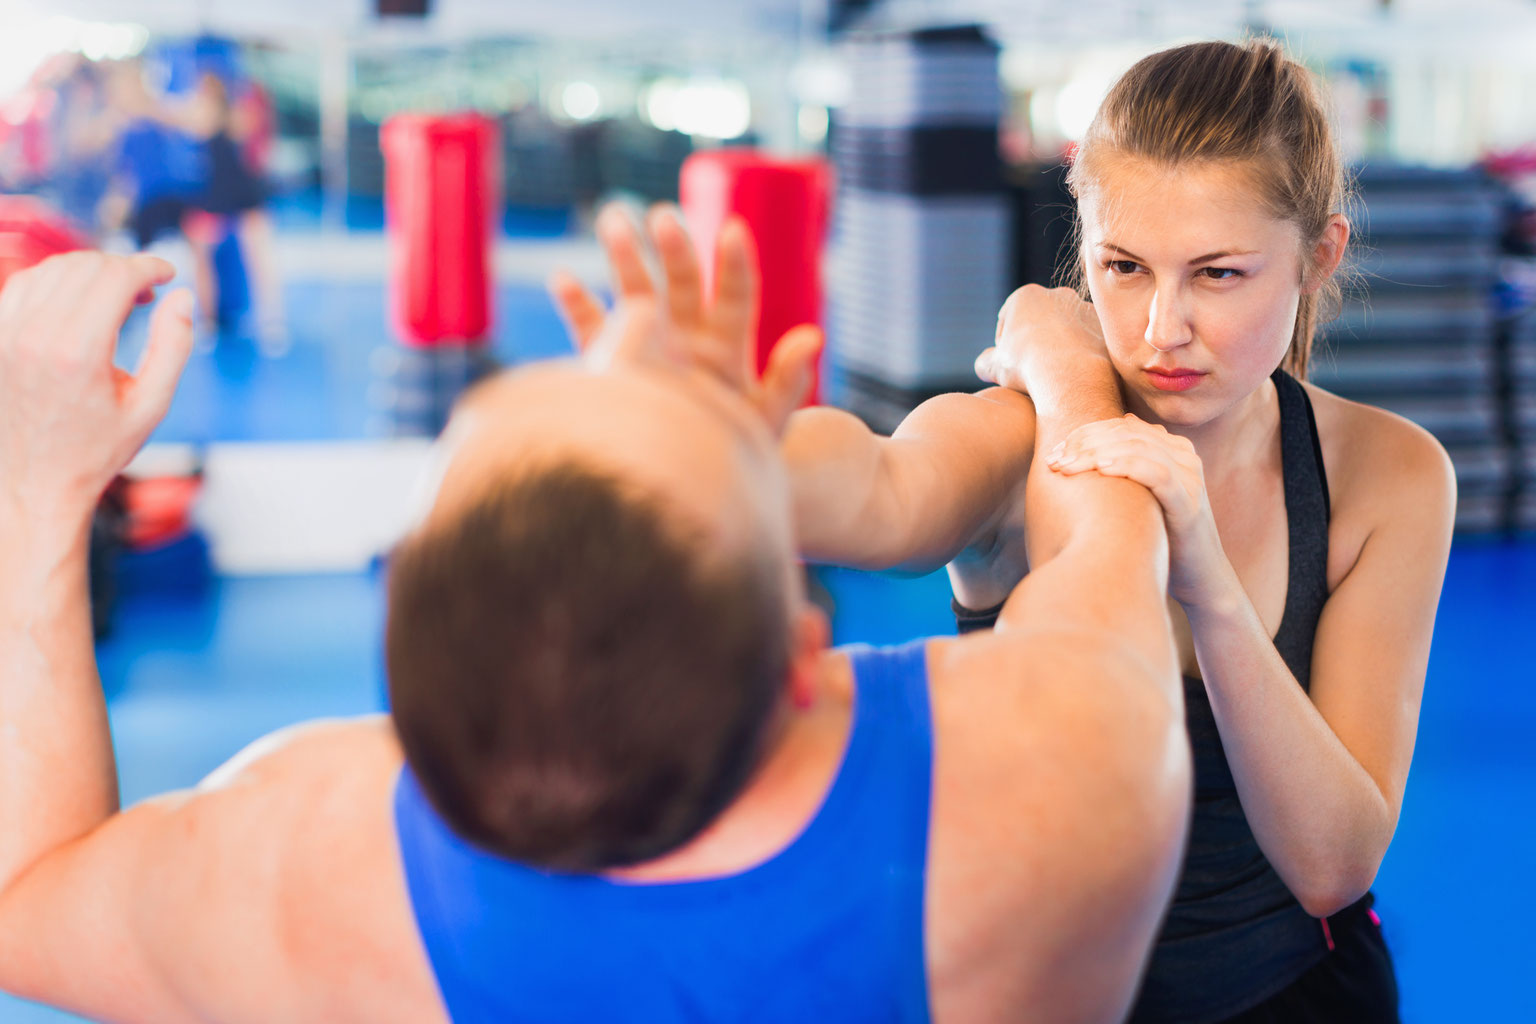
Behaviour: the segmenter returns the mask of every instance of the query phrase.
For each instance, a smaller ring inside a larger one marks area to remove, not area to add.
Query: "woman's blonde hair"
[[[1246,164],[1264,201],[1276,217],[1297,224],[1303,241],[1304,276],[1318,272],[1310,257],[1333,214],[1343,212],[1348,184],[1318,83],[1306,68],[1286,57],[1278,42],[1260,38],[1237,44],[1219,41],[1189,44],[1144,57],[1118,80],[1100,107],[1079,148],[1066,180],[1075,198],[1094,186],[1097,172],[1110,158],[1130,156],[1171,166],[1205,162]],[[1342,294],[1338,276],[1332,276],[1317,289],[1301,296],[1291,344],[1281,366],[1294,376],[1305,380],[1317,325],[1336,315]],[[1080,291],[1083,280],[1080,254],[1073,261]]]

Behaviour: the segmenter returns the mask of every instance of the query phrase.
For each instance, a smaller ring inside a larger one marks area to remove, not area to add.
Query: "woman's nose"
[[[1176,291],[1170,289],[1155,291],[1148,313],[1145,341],[1152,347],[1160,352],[1172,350],[1188,343],[1192,338],[1192,332],[1180,298]]]

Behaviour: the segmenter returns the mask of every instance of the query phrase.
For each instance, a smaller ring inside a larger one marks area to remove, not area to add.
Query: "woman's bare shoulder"
[[[1384,409],[1338,396],[1309,383],[1306,387],[1313,404],[1335,517],[1376,519],[1381,515],[1406,512],[1402,503],[1408,501],[1414,507],[1453,515],[1456,491],[1454,468],[1444,446],[1428,431],[1404,417]]]

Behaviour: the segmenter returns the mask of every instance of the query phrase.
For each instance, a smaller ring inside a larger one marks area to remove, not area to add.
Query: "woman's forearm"
[[[1371,885],[1395,829],[1395,815],[1378,785],[1339,739],[1287,667],[1234,574],[1222,600],[1187,610],[1201,673],[1244,811],[1261,849],[1308,912],[1322,918],[1357,900]]]

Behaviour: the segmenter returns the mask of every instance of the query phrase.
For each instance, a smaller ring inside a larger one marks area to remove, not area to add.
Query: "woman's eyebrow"
[[[1223,250],[1206,254],[1188,261],[1191,266],[1227,257],[1253,255],[1259,254],[1257,250]]]
[[[1192,266],[1219,259],[1236,256],[1257,255],[1259,250],[1221,250],[1199,256],[1188,261],[1188,265]],[[1119,246],[1108,242],[1099,242],[1096,247],[1110,250],[1136,262],[1145,262],[1142,258]]]
[[[1140,257],[1121,247],[1112,243],[1106,242],[1098,242],[1097,247],[1110,250],[1128,259],[1139,263],[1144,262]]]

